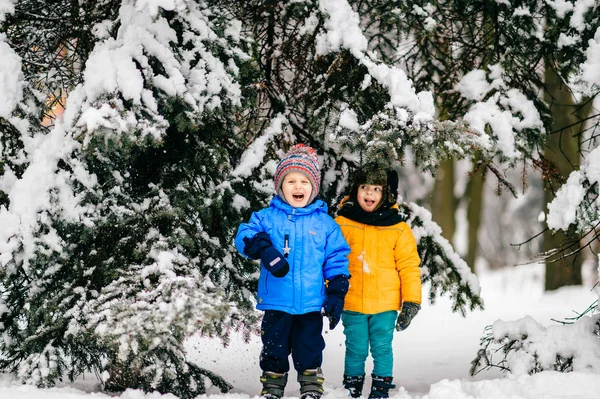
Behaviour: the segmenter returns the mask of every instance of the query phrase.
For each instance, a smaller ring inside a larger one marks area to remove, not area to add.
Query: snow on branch
[[[474,155],[483,151],[483,145],[480,135],[470,130],[465,124],[448,121],[440,122],[421,114],[416,114],[401,107],[395,106],[391,103],[387,103],[382,111],[377,113],[363,123],[359,123],[358,115],[346,104],[341,104],[341,111],[336,128],[327,138],[330,142],[340,146],[345,152],[353,155],[355,160],[380,158],[384,158],[389,165],[403,162],[406,152],[410,149],[413,153],[416,166],[425,171],[434,173],[441,160],[451,158],[462,159],[469,155]]]
[[[10,14],[14,13],[15,10],[14,5],[15,4],[17,0],[0,0],[0,21],[4,21],[6,14]]]
[[[21,59],[5,41],[5,35],[0,32],[0,58],[2,61],[0,64],[0,98],[3,98],[0,102],[0,118],[10,119],[14,110],[23,98],[23,88],[25,84],[23,74],[21,68]]]
[[[131,134],[132,130],[142,137],[149,136],[160,139],[169,125],[160,109],[162,103],[173,97],[181,98],[189,108],[185,115],[194,121],[206,111],[215,111],[225,102],[235,106],[241,104],[241,88],[236,79],[238,72],[236,60],[249,58],[243,51],[219,37],[215,31],[217,22],[210,20],[211,12],[202,8],[206,4],[180,0],[175,8],[174,21],[170,20],[156,10],[158,4],[126,2],[120,7],[119,28],[116,38],[104,37],[104,31],[97,33],[102,40],[94,48],[85,65],[83,84],[76,90],[78,94],[68,102],[65,118],[74,128],[82,130],[88,137],[97,131],[106,135]],[[234,39],[236,21],[232,21],[226,26],[222,27],[229,38]],[[174,27],[176,22],[187,29],[187,34],[180,38]],[[171,9],[165,4],[160,4],[161,8]]]
[[[45,228],[40,228],[41,224],[47,223],[52,215],[61,215],[66,220],[75,221],[80,219],[86,211],[79,203],[79,199],[70,186],[70,179],[67,174],[58,172],[58,163],[68,157],[79,148],[79,143],[63,130],[62,124],[58,124],[47,134],[37,134],[32,137],[24,137],[24,153],[29,157],[29,165],[18,179],[8,165],[0,179],[0,188],[9,197],[10,205],[0,208],[0,223],[4,226],[0,235],[0,254],[3,266],[19,252],[24,269],[28,270],[29,260],[33,258],[37,250],[51,249],[60,251],[60,240],[54,228],[48,224]],[[81,182],[93,182],[95,178],[86,172],[74,161],[74,173]]]
[[[244,152],[242,155],[238,165],[231,173],[234,178],[246,178],[253,175],[253,170],[263,163],[267,150],[267,145],[281,134],[284,130],[284,126],[288,123],[286,117],[282,114],[278,114],[270,122],[269,126],[265,129],[263,134],[252,142]]]
[[[579,73],[573,77],[571,83],[574,88],[583,94],[588,96],[592,96],[596,94],[600,91],[600,26],[596,31],[593,39],[588,40],[588,47],[585,52],[585,61],[580,66]]]
[[[597,283],[592,290],[599,296],[587,309],[575,317],[562,321],[558,321],[560,325],[544,327],[529,316],[510,322],[498,320],[491,326],[487,326],[485,335],[480,339],[480,348],[475,359],[471,363],[470,375],[474,375],[483,370],[497,368],[516,375],[533,374],[548,370],[564,372],[579,371],[600,374],[600,315],[598,306],[600,299],[600,287]]]
[[[462,316],[466,316],[467,308],[472,311],[476,308],[483,309],[483,300],[480,296],[481,290],[477,276],[472,272],[467,264],[454,250],[448,240],[441,236],[441,228],[432,219],[431,214],[428,210],[413,203],[402,204],[401,209],[408,217],[407,223],[410,225],[417,242],[418,251],[421,258],[422,282],[430,284],[429,300],[434,303],[437,296],[447,294],[453,302],[452,312],[460,312]]]
[[[548,204],[548,210],[547,221],[548,227],[554,230],[567,230],[573,225],[579,233],[583,233],[595,228],[600,222],[600,199],[599,195],[600,173],[600,148],[596,148],[589,153],[580,169],[571,173],[568,178],[566,183],[559,189],[554,200]]]
[[[498,155],[502,161],[514,162],[522,159],[524,154],[531,154],[538,142],[531,142],[529,132],[534,131],[544,132],[544,127],[539,112],[533,102],[526,97],[519,89],[511,88],[505,81],[506,73],[500,65],[488,65],[489,72],[479,69],[468,72],[454,87],[464,98],[473,102],[463,118],[468,123],[470,128],[479,133],[481,145],[491,156]],[[488,131],[492,133],[488,136]]]
[[[343,48],[349,49],[355,57],[362,57],[363,53],[367,50],[367,40],[360,27],[360,19],[358,14],[354,12],[346,0],[320,0],[320,9],[329,16],[325,23],[325,32],[318,34],[316,40],[317,54],[322,55],[337,51]]]
[[[354,12],[346,0],[320,0],[320,8],[328,17],[324,24],[324,32],[318,33],[316,44],[318,56],[346,49],[363,65],[367,68],[369,74],[383,86],[387,88],[390,98],[390,102],[395,106],[405,107],[417,116],[433,118],[435,109],[431,92],[425,91],[416,93],[412,83],[403,70],[395,66],[391,66],[375,60],[366,53],[367,47],[367,40],[362,31],[358,14]]]
[[[582,317],[573,324],[545,327],[541,325],[529,316],[513,322],[506,322],[499,320],[487,329],[487,334],[481,339],[481,348],[472,363],[471,376],[484,369],[498,368],[516,375],[532,374],[548,370],[567,372],[573,371],[590,372],[600,374],[600,314]]]

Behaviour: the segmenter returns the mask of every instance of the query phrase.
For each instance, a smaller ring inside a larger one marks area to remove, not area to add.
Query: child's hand
[[[287,261],[281,253],[276,249],[272,246],[267,246],[262,252],[260,257],[263,265],[268,271],[276,277],[284,277],[288,273],[289,269],[289,265]]]
[[[334,295],[328,295],[323,305],[322,314],[329,319],[329,325],[330,331],[336,327],[340,320],[343,309],[344,299]]]
[[[269,235],[265,232],[256,233],[251,239],[246,237],[243,239],[245,243],[244,253],[251,259],[261,259],[261,262],[268,271],[276,277],[283,277],[289,272],[289,264],[285,258],[272,244]]]
[[[413,318],[416,316],[420,309],[420,305],[412,302],[404,302],[402,308],[401,312],[397,319],[396,326],[396,331],[402,331],[406,329],[410,324]]]
[[[348,276],[344,275],[339,275],[332,278],[329,282],[327,288],[327,297],[324,303],[322,313],[324,316],[328,317],[330,330],[335,328],[338,323],[339,323],[343,309],[345,296],[348,290],[349,286]]]

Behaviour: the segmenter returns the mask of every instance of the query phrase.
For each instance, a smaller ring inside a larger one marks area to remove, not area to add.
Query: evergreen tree
[[[80,27],[94,41],[78,54],[85,64],[77,70],[74,56],[65,67],[75,74],[57,86],[70,92],[65,114],[51,130],[40,127],[41,113],[30,109],[31,128],[14,132],[16,142],[4,147],[4,217],[33,217],[29,224],[22,223],[8,242],[13,244],[4,254],[9,256],[2,269],[2,369],[16,372],[22,381],[48,387],[65,378],[74,379],[84,371],[96,372],[109,391],[133,388],[171,392],[185,399],[205,392],[205,377],[224,391],[232,387],[220,377],[187,361],[183,345],[185,338],[195,332],[226,339],[233,328],[248,334],[257,327],[252,295],[254,263],[234,261],[231,236],[240,219],[239,208],[233,206],[235,194],[225,178],[240,147],[233,125],[242,100],[241,91],[248,60],[239,28],[228,13],[205,2],[179,1],[171,11],[148,4],[142,9],[132,1],[102,2],[93,11],[75,7],[71,1],[62,3],[69,15],[90,17]],[[51,22],[41,13],[24,28],[20,16],[39,3],[23,3],[6,26],[23,35],[9,36],[9,41],[46,32],[37,25]],[[18,184],[29,185],[38,177],[50,179],[39,188],[40,197],[29,210],[18,207]],[[53,49],[41,49],[45,57],[58,56],[59,44],[72,41],[84,46],[81,37],[59,36]],[[26,71],[29,81],[51,82],[39,77],[40,71]],[[12,121],[8,119],[2,139],[8,140]],[[6,156],[19,151],[18,142],[23,142],[19,160]],[[48,168],[48,177],[34,173],[42,167]],[[28,146],[31,135],[38,143]],[[101,14],[103,7],[115,11]],[[41,157],[35,152],[47,150]],[[48,88],[41,93],[55,93]]]

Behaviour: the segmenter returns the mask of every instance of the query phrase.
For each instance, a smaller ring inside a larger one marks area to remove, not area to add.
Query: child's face
[[[287,202],[294,208],[300,208],[306,206],[312,194],[312,186],[310,180],[303,173],[297,172],[290,172],[285,177],[282,184],[282,191]]]
[[[362,184],[358,186],[357,199],[358,203],[362,209],[366,212],[373,212],[378,206],[381,203],[383,195],[383,186],[379,185],[374,185]]]

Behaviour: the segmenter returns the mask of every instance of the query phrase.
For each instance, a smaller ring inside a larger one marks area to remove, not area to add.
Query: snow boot
[[[287,383],[288,373],[277,373],[268,371],[264,371],[260,378],[260,380],[263,386],[261,393],[261,396],[267,399],[279,399],[283,396],[285,387]]]
[[[372,384],[371,391],[368,398],[371,399],[376,399],[389,398],[389,390],[397,387],[392,383],[393,377],[384,377],[380,376],[372,375]]]
[[[343,375],[343,385],[349,392],[350,398],[357,398],[361,397],[364,383],[365,379],[365,374],[358,376],[353,376]]]
[[[321,368],[316,368],[303,371],[298,373],[298,381],[300,384],[300,399],[320,399],[324,391],[323,386],[324,379],[323,374]]]

